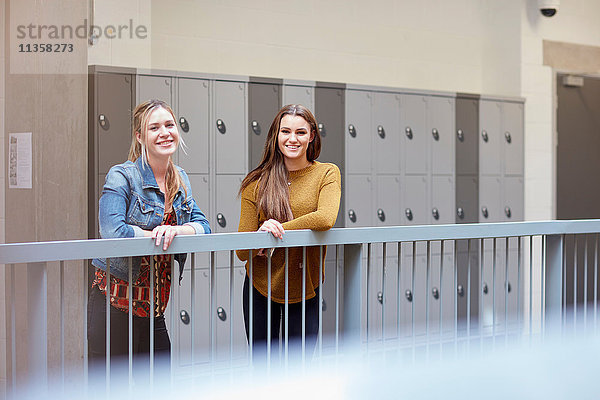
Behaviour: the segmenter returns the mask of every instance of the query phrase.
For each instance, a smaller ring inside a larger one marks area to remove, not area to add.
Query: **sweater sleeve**
[[[241,194],[241,205],[240,220],[238,230],[238,232],[250,232],[257,231],[259,227],[258,213],[255,192],[256,182],[246,187]],[[249,250],[237,250],[236,253],[238,257],[241,261],[248,261]]]
[[[316,210],[289,221],[282,224],[284,229],[288,230],[309,229],[320,231],[324,231],[332,228],[336,221],[338,213],[341,195],[341,175],[338,167],[332,164],[332,167],[328,170],[322,180],[319,192]]]

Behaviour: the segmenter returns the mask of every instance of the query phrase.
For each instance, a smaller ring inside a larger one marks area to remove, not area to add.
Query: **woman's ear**
[[[136,137],[137,141],[141,144],[143,144],[141,138],[141,133],[138,131],[136,131]]]
[[[315,137],[315,131],[313,130],[311,130],[310,139],[309,138],[309,143],[313,141]]]

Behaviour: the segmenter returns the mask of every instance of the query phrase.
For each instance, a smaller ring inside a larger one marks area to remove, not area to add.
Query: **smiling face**
[[[146,150],[148,161],[153,160],[158,161],[168,159],[177,149],[179,141],[179,133],[173,116],[169,111],[162,107],[158,107],[149,115],[145,140]],[[144,144],[144,139],[139,131],[135,133],[139,144]]]
[[[278,147],[284,157],[284,161],[286,166],[289,171],[296,170],[306,167],[308,163],[306,152],[309,144],[314,139],[314,133],[311,131],[310,126],[305,119],[300,116],[287,114],[283,116],[280,122],[278,137]]]

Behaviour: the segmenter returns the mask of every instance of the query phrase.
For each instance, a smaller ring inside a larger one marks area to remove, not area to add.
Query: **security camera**
[[[542,15],[546,17],[553,17],[557,12],[560,4],[560,0],[538,0],[538,8],[539,8]]]

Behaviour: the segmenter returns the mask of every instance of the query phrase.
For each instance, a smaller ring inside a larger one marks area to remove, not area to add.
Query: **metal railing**
[[[394,353],[400,358],[414,361],[423,354],[428,358],[448,353],[459,354],[481,353],[507,343],[545,337],[550,325],[565,333],[595,333],[597,328],[598,272],[598,239],[600,220],[534,222],[338,229],[325,232],[288,231],[280,241],[265,233],[236,233],[177,237],[166,253],[154,246],[151,240],[143,238],[27,243],[0,245],[0,264],[7,264],[10,290],[7,300],[10,352],[10,381],[13,389],[33,379],[44,387],[54,375],[63,386],[73,374],[81,376],[88,386],[86,316],[89,280],[81,279],[81,294],[66,293],[65,262],[85,260],[71,268],[86,270],[90,259],[185,253],[191,254],[181,286],[173,279],[168,316],[172,345],[170,373],[171,382],[235,368],[247,368],[253,365],[253,346],[247,346],[241,315],[241,281],[246,273],[234,254],[234,250],[272,248],[285,248],[285,293],[288,300],[288,248],[303,247],[303,289],[306,284],[306,247],[318,246],[321,256],[325,246],[330,247],[327,258],[320,257],[319,276],[326,272],[326,281],[320,285],[317,345],[313,351],[305,346],[305,295],[302,296],[302,350],[298,357],[301,365],[352,351]],[[67,329],[66,306],[72,302],[84,305],[74,319],[80,322],[82,363],[66,361],[67,349],[74,345],[65,340]],[[268,323],[266,369],[270,370],[272,361],[283,363],[287,368],[289,359],[287,300],[281,335],[272,339]],[[58,267],[58,299],[49,294],[48,270]],[[26,283],[28,316],[16,313],[23,297],[17,276]],[[129,330],[128,383],[130,390],[133,382],[131,316]],[[23,317],[27,320],[28,338],[26,345],[19,343]],[[28,369],[19,368],[19,351],[27,351]],[[49,347],[60,347],[58,361],[49,361]],[[106,314],[106,347],[110,349],[110,313]],[[110,388],[110,354],[107,350],[106,365],[106,386]],[[150,349],[150,387],[153,383],[153,345]],[[50,329],[55,315],[59,323],[56,329]],[[269,252],[266,262],[270,268],[272,258]],[[253,267],[251,262],[247,271],[252,277]],[[272,318],[269,301],[268,320]],[[154,329],[151,317],[150,332]]]

